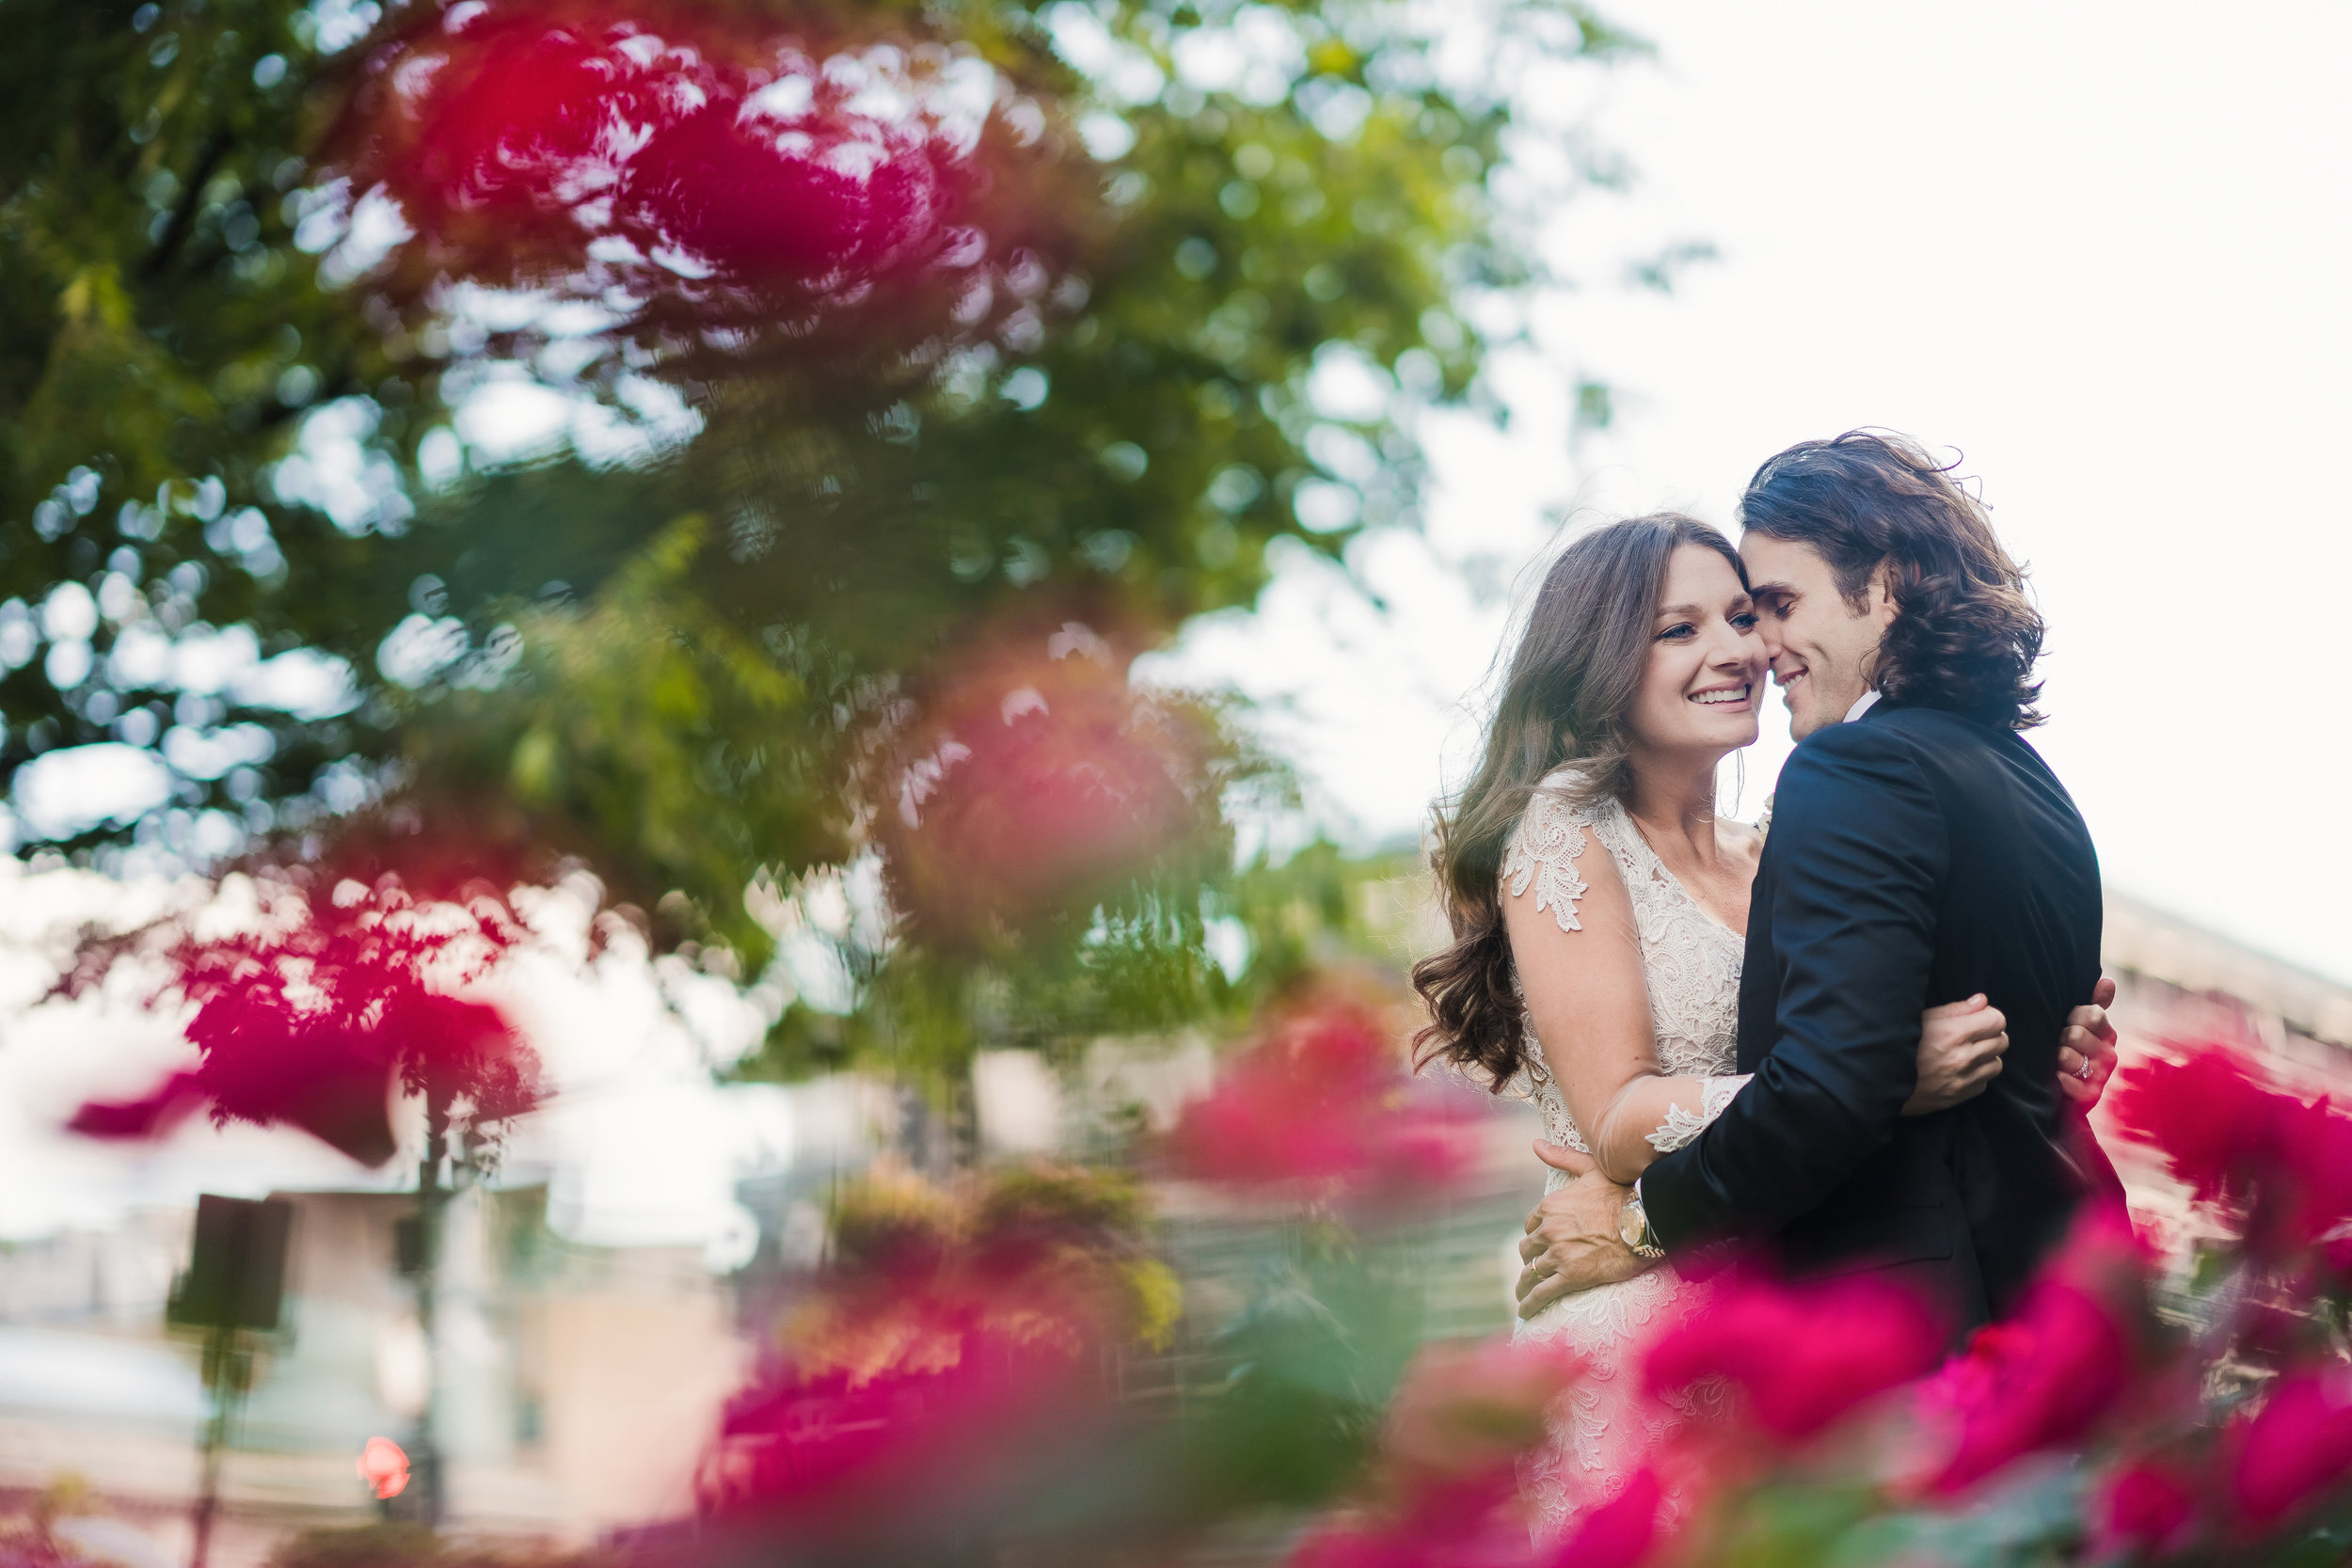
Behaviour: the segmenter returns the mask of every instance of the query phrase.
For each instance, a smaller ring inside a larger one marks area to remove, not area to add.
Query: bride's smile
[[[1633,752],[1660,761],[1676,757],[1675,771],[1705,772],[1711,783],[1712,765],[1724,755],[1758,738],[1759,695],[1770,656],[1758,630],[1758,613],[1739,573],[1722,553],[1702,545],[1684,543],[1676,547],[1668,560],[1661,600],[1652,621],[1650,645],[1627,724]]]

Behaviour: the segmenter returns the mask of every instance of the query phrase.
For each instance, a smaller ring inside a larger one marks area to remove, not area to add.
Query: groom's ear
[[[1891,561],[1882,561],[1873,571],[1866,591],[1865,614],[1876,622],[1883,632],[1900,611],[1893,592],[1893,569]]]

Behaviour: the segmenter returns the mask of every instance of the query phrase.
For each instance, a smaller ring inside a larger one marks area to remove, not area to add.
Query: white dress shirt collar
[[[1859,719],[1880,701],[1881,693],[1875,689],[1867,691],[1851,706],[1844,717],[1843,722],[1851,722]]]

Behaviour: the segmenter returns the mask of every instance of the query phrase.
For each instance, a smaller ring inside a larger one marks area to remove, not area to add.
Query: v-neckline
[[[1704,903],[1696,898],[1665,863],[1629,809],[1619,800],[1618,810],[1658,875],[1709,925],[1738,942],[1744,943],[1747,935],[1713,914]]]

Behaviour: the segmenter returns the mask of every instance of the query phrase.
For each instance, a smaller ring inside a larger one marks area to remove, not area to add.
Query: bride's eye
[[[1739,630],[1744,633],[1755,629],[1759,623],[1759,616],[1753,612],[1742,612],[1730,618],[1732,625]]]
[[[1695,634],[1695,627],[1688,623],[1681,623],[1665,629],[1658,634],[1658,641],[1675,640],[1683,640]]]

